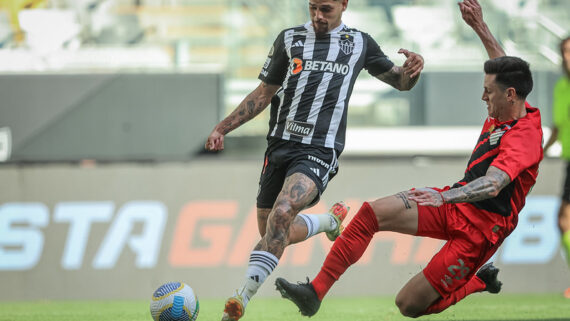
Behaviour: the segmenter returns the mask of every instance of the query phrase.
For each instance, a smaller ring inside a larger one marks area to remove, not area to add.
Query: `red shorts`
[[[439,239],[447,240],[443,247],[434,256],[423,271],[424,275],[430,283],[444,298],[465,285],[475,274],[480,267],[489,260],[501,244],[502,240],[494,244],[488,241],[483,234],[468,221],[464,215],[459,212],[454,204],[445,204],[440,207],[418,206],[418,231],[416,235]]]

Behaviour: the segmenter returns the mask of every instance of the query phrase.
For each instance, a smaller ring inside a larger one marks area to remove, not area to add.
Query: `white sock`
[[[241,296],[242,294],[244,308],[250,300],[271,273],[276,267],[278,265],[279,259],[271,253],[264,251],[252,251],[250,256],[249,263],[246,273],[245,282],[244,286],[238,291]]]
[[[308,230],[307,239],[319,233],[324,232],[328,232],[333,230],[337,228],[337,223],[335,219],[328,213],[324,214],[298,214],[298,216],[302,218],[305,222]]]

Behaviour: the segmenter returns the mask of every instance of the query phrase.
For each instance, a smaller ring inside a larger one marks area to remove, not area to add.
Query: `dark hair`
[[[514,88],[518,97],[524,100],[532,90],[533,84],[532,73],[531,75],[529,64],[521,58],[509,56],[503,56],[486,61],[484,65],[484,70],[486,74],[495,74],[496,78],[495,81],[504,89],[512,87]]]
[[[566,62],[564,54],[564,46],[566,42],[570,41],[570,36],[567,37],[561,40],[560,45],[560,51],[562,59],[562,68],[564,73],[570,78],[570,71],[567,67],[566,69]]]

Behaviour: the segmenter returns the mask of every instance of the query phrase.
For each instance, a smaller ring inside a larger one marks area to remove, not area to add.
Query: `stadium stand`
[[[224,101],[220,115],[229,112],[257,82],[257,76],[275,36],[285,27],[308,22],[306,1],[232,0],[24,0],[14,1],[0,0],[0,72],[83,72],[87,71],[184,72],[218,72],[224,75]],[[485,53],[478,40],[465,26],[456,11],[456,1],[414,0],[396,0],[381,3],[377,0],[352,0],[344,18],[346,24],[369,32],[394,61],[402,62],[397,50],[402,47],[420,52],[426,60],[425,78],[414,92],[401,94],[379,83],[365,73],[360,76],[352,98],[349,119],[351,127],[400,126],[434,126],[449,125],[449,120],[435,121],[441,113],[429,114],[434,110],[423,102],[430,101],[427,92],[433,90],[427,82],[430,73],[479,72]],[[556,44],[570,29],[570,11],[566,0],[523,1],[482,1],[490,27],[510,54],[524,56],[539,74],[537,84],[536,104],[550,106],[548,87],[555,80],[560,59]],[[238,129],[233,136],[264,136],[268,117],[262,115],[243,128]],[[28,18],[43,15],[40,20],[51,25],[49,36],[38,22],[30,23]],[[478,94],[473,96],[473,104],[464,108],[478,108]],[[57,24],[47,22],[59,16]],[[550,119],[546,110],[542,118]]]

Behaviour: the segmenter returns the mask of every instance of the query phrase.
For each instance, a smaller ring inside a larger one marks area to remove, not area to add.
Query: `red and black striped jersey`
[[[282,86],[271,100],[271,105],[268,140],[276,139],[293,141],[336,149],[339,155],[344,148],[348,104],[356,78],[363,68],[374,76],[390,70],[394,65],[382,51],[376,42],[366,33],[350,28],[342,24],[324,36],[317,37],[311,23],[283,30],[276,39],[258,78],[266,83]]]
[[[509,175],[511,181],[496,197],[470,203],[458,203],[457,208],[462,213],[493,242],[510,234],[517,224],[518,220],[518,214],[524,206],[526,197],[536,181],[539,164],[543,158],[541,117],[539,110],[525,103],[527,115],[519,119],[504,122],[500,122],[488,116],[470,159],[463,179],[456,183],[453,187],[459,187],[485,175],[490,166],[494,166]]]

